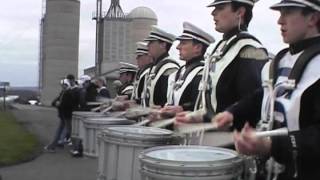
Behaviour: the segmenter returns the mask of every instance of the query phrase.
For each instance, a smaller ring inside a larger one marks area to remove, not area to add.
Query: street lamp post
[[[10,83],[8,82],[0,82],[0,87],[3,91],[3,110],[6,111],[6,90],[10,85]]]

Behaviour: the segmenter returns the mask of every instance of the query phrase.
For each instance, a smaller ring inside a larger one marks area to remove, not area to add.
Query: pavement
[[[70,156],[68,147],[63,149],[57,149],[57,153],[42,153],[32,161],[7,167],[0,168],[0,173],[2,177],[2,180],[76,180],[93,180],[97,178],[98,160],[96,159],[87,157],[79,158],[75,158]],[[11,110],[19,122],[21,122],[28,129],[38,137],[41,144],[45,145],[50,143],[54,135],[55,130],[58,125],[58,120],[56,108],[26,105],[14,105],[15,108]]]

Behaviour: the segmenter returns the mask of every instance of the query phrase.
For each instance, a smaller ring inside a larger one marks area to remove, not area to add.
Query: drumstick
[[[95,112],[99,111],[101,108],[101,106],[99,106],[94,108],[93,108],[89,111]]]
[[[172,118],[163,120],[156,121],[151,123],[150,126],[154,127],[158,127],[159,128],[167,126],[174,123],[175,122],[175,118]],[[199,111],[194,111],[187,114],[185,115],[188,117],[198,116],[202,116],[204,113],[204,111],[202,110],[197,110]]]
[[[146,120],[143,120],[133,125],[136,126],[143,126],[150,122],[150,120],[148,119],[144,119]]]
[[[170,118],[172,119],[168,119],[155,121],[151,123],[150,122],[150,126],[160,128],[167,126],[174,123],[175,119],[176,118]]]
[[[268,131],[260,131],[255,133],[256,136],[260,138],[265,137],[281,136],[287,136],[288,134],[289,133],[287,128],[279,128],[281,129],[277,129]]]
[[[176,127],[178,128],[176,128],[177,132],[178,132],[182,134],[187,134],[195,132],[204,131],[213,130],[217,130],[217,124],[215,123],[192,123],[190,124],[182,124]]]
[[[112,105],[108,107],[101,111],[100,113],[103,114],[111,110],[112,109]]]

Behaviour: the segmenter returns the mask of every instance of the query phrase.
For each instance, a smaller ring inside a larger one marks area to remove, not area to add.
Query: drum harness
[[[210,73],[214,73],[216,69],[216,63],[221,60],[224,56],[229,50],[232,47],[240,40],[245,39],[251,39],[255,40],[259,42],[258,40],[249,34],[245,31],[243,31],[227,40],[223,40],[218,43],[213,51],[213,52],[205,61],[204,65],[202,78],[199,84],[199,89],[198,87],[199,92],[196,100],[195,107],[194,111],[198,111],[199,113],[197,114],[202,114],[202,116],[206,114],[207,112],[211,112],[214,117],[216,113],[212,106],[210,98],[211,94],[210,93],[213,87],[212,86],[212,80],[210,76]],[[200,146],[202,143],[203,138],[204,134],[204,131],[200,132],[196,135],[200,136]]]
[[[227,40],[223,40],[218,43],[212,52],[213,52],[205,61],[204,67],[203,70],[203,75],[198,88],[199,92],[197,98],[194,111],[195,110],[199,109],[203,109],[205,113],[206,112],[208,111],[212,111],[213,115],[215,115],[215,111],[212,107],[210,99],[210,93],[212,89],[212,80],[210,76],[210,73],[214,73],[216,70],[216,63],[221,60],[238,41],[247,39],[251,39],[256,41],[260,43],[255,37],[251,36],[248,32],[244,31],[243,31],[236,35],[235,35]]]
[[[166,59],[169,57],[166,57],[166,58],[157,63],[150,67],[149,74],[148,72],[145,76],[144,86],[141,97],[142,101],[142,106],[145,107],[150,106],[150,91],[148,87],[151,87],[152,80],[154,80],[159,72],[162,68],[162,67],[168,63],[171,63],[176,65],[179,66],[179,64],[173,60],[169,59]],[[170,69],[169,67],[168,69]]]
[[[138,89],[139,74],[140,72],[139,71],[135,74],[133,84],[133,90],[130,100],[133,100],[138,99],[136,92],[137,87]]]
[[[312,59],[314,57],[320,53],[320,46],[317,44],[306,50],[300,55],[293,67],[288,77],[288,80],[281,83],[275,85],[277,78],[277,71],[280,61],[288,51],[288,48],[280,51],[273,61],[271,62],[269,72],[269,80],[265,80],[263,83],[263,87],[269,90],[267,106],[267,111],[258,124],[256,130],[259,131],[269,131],[273,130],[274,126],[274,108],[276,99],[278,92],[284,89],[287,93],[288,99],[294,90],[301,79],[303,72],[307,65]],[[285,170],[285,166],[278,163],[271,157],[266,163],[267,176],[266,180],[276,180],[279,174]],[[293,146],[293,151],[294,173],[293,177],[298,177],[297,157],[298,155],[297,146],[294,138],[290,138]],[[256,173],[257,171],[257,164],[261,159],[258,157],[254,157],[253,165],[254,169],[249,170]],[[286,127],[287,133],[273,134],[277,136],[289,135],[289,130]]]

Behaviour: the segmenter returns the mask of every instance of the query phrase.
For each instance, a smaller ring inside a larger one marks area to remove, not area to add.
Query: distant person
[[[117,94],[119,96],[127,96],[126,100],[127,99],[130,99],[132,95],[133,91],[133,82],[137,71],[137,67],[134,65],[129,63],[121,62],[120,61],[121,68],[120,66],[119,72],[120,74],[119,79],[122,85],[119,88]]]
[[[102,98],[110,98],[110,94],[109,91],[106,86],[106,81],[104,77],[100,77],[95,80],[95,84],[97,87],[97,99]]]
[[[79,110],[84,111],[90,111],[92,107],[87,104],[88,102],[92,102],[96,101],[97,94],[97,86],[93,83],[91,81],[91,77],[87,75],[82,75],[79,80],[79,84],[80,88],[79,93]]]
[[[45,152],[55,152],[55,148],[63,143],[58,141],[62,139],[63,139],[63,135],[64,131],[66,131],[65,137],[64,138],[69,139],[71,134],[71,120],[73,108],[74,108],[73,103],[73,97],[70,84],[68,80],[67,79],[63,79],[60,83],[62,88],[61,92],[59,93],[58,97],[53,100],[52,105],[53,106],[57,107],[58,111],[58,114],[60,121],[53,140],[50,144],[44,147]]]
[[[148,53],[148,49],[147,44],[146,42],[137,42],[137,48],[135,53],[136,55],[136,60],[138,67],[138,71],[135,77],[134,85],[134,89],[132,99],[136,101],[138,104],[142,104],[144,106],[146,105],[141,103],[145,101],[141,100],[146,98],[141,95],[145,86],[144,85],[146,76],[149,72],[152,65],[153,59]]]

